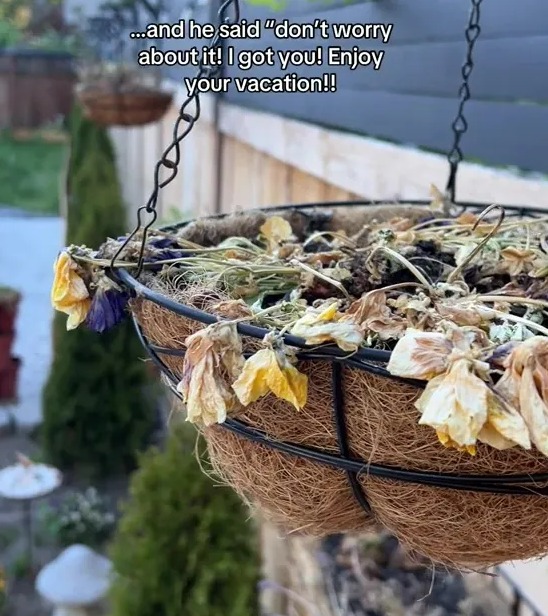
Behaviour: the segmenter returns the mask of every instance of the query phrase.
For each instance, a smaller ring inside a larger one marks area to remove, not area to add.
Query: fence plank
[[[264,95],[260,94],[232,94],[231,99],[238,104],[349,131],[406,144],[417,144],[435,151],[444,152],[451,144],[451,124],[456,112],[456,103],[449,99],[376,92],[343,90],[333,94],[319,94],[304,96],[289,94]],[[467,108],[469,130],[463,139],[463,147],[466,155],[491,165],[513,165],[526,169],[548,172],[548,159],[545,145],[548,141],[548,107],[520,104],[478,101],[471,100]]]
[[[262,200],[263,204],[270,206],[290,203],[290,194],[290,169],[288,165],[270,156],[263,154],[264,167],[262,189]]]
[[[280,20],[290,16],[293,22],[310,21],[316,17],[339,23],[392,23],[396,24],[391,40],[391,44],[406,44],[412,42],[427,42],[452,40],[461,41],[471,5],[466,2],[449,2],[445,0],[392,0],[388,2],[379,2],[372,0],[360,0],[350,3],[345,0],[330,0],[324,3],[307,0],[291,0],[286,2],[282,11],[246,5],[242,15],[248,19],[272,17]],[[488,38],[545,34],[548,22],[548,6],[544,0],[520,0],[520,11],[516,10],[515,0],[498,0],[493,3],[484,3],[481,9],[482,27],[482,38]]]
[[[293,167],[290,171],[290,201],[293,203],[312,203],[324,201],[326,192],[326,184],[322,181]]]
[[[221,145],[221,158],[222,178],[221,201],[221,211],[226,213],[234,211],[234,181],[235,177],[234,168],[233,145],[234,141],[232,138],[224,136],[222,140]]]
[[[252,71],[241,70],[236,66],[229,67],[225,73],[230,78],[254,77],[280,77],[290,72],[306,78],[320,77],[325,73],[337,74],[337,88],[351,90],[374,90],[426,96],[456,97],[461,81],[460,71],[465,51],[463,41],[399,45],[376,43],[372,41],[342,40],[277,40],[270,34],[261,39],[235,41],[235,51],[264,49],[270,46],[284,53],[294,50],[311,53],[321,46],[323,64],[312,66],[290,66],[284,72],[278,60],[273,67],[266,64],[254,67]],[[471,85],[474,100],[501,100],[518,101],[529,100],[538,103],[548,103],[548,80],[543,78],[548,72],[548,22],[544,35],[479,41],[475,53],[474,69]],[[361,50],[385,51],[380,70],[374,70],[373,65],[359,67],[355,70],[345,67],[327,65],[330,45],[343,50],[350,50],[356,46]],[[235,83],[224,99],[230,100],[234,97]]]

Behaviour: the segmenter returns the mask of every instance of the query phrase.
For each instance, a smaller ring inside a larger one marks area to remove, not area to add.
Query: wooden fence
[[[37,128],[66,116],[70,111],[72,105],[75,76],[73,68],[73,59],[70,54],[47,52],[36,50],[3,50],[0,54],[0,129],[22,129]]]
[[[466,52],[465,30],[471,5],[470,0],[451,2],[444,0],[393,0],[386,2],[367,0],[312,2],[308,0],[290,0],[282,10],[242,3],[242,17],[251,22],[259,18],[263,25],[260,39],[237,39],[223,42],[237,49],[312,50],[320,45],[326,58],[328,46],[385,53],[378,71],[370,65],[351,70],[345,66],[290,66],[283,72],[279,64],[258,66],[246,71],[235,65],[226,68],[226,77],[279,77],[293,72],[300,77],[320,77],[325,73],[336,73],[337,91],[313,94],[239,92],[233,85],[223,97],[226,102],[338,129],[440,152],[448,150],[452,139],[450,127],[456,112],[462,65]],[[470,81],[472,97],[466,108],[469,130],[463,141],[465,155],[491,165],[512,166],[547,173],[548,111],[548,53],[548,4],[543,0],[521,0],[518,12],[515,0],[482,2],[480,19],[481,33],[474,50],[474,66]],[[334,38],[332,29],[324,40],[317,31],[314,38],[277,38],[271,28],[264,27],[267,19],[309,23],[324,19],[329,24],[381,24],[393,26],[388,43],[372,38]],[[197,21],[212,22],[218,2],[197,3],[191,16]],[[149,43],[169,49],[182,49],[203,44],[198,40],[174,38]],[[177,79],[194,74],[194,70],[177,65],[165,68],[170,78]],[[172,19],[178,20],[189,0],[173,0]]]

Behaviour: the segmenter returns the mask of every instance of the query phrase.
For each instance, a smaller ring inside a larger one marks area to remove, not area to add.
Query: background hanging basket
[[[525,494],[498,494],[407,482],[361,473],[358,480],[372,510],[368,514],[345,470],[276,449],[275,442],[287,442],[334,455],[341,454],[334,417],[335,391],[339,385],[343,396],[350,457],[368,464],[381,464],[406,470],[463,475],[500,476],[548,473],[548,460],[538,452],[516,449],[501,451],[480,444],[475,457],[442,447],[431,428],[418,425],[418,412],[414,405],[422,387],[374,373],[375,364],[368,371],[347,363],[334,374],[332,361],[308,359],[299,363],[297,368],[309,377],[308,403],[301,412],[271,395],[249,406],[236,422],[265,432],[270,442],[257,442],[221,425],[204,429],[213,466],[238,493],[285,530],[320,535],[366,530],[381,522],[405,544],[437,562],[468,568],[481,568],[512,559],[530,558],[548,551],[547,497],[534,492],[538,484]],[[137,284],[126,271],[119,272],[120,279],[139,293],[131,308],[152,357],[162,362],[173,387],[181,377],[185,338],[204,326],[201,316],[220,300],[205,289],[171,290],[145,274]],[[184,238],[202,245],[213,245],[232,235],[255,237],[266,218],[265,212],[194,221],[181,231]],[[351,232],[373,219],[386,220],[396,215],[419,218],[425,209],[380,207],[335,208],[327,229]],[[306,216],[288,209],[283,212],[295,231],[305,223]],[[260,337],[244,337],[244,350],[255,351]],[[197,309],[196,318],[181,315],[189,307]],[[282,210],[269,209],[267,215],[282,214]]]
[[[116,89],[113,85],[105,84],[78,86],[75,93],[83,107],[84,112],[88,118],[104,126],[140,126],[156,122],[162,118],[168,110],[173,98],[173,94],[161,90],[149,88],[138,88]]]

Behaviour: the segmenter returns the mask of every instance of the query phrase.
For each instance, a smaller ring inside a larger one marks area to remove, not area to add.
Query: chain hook
[[[467,43],[467,52],[464,64],[461,69],[461,74],[463,80],[458,92],[459,98],[459,103],[456,117],[451,126],[453,133],[454,139],[452,147],[447,156],[449,164],[449,174],[446,189],[446,195],[451,203],[455,203],[456,189],[456,178],[459,165],[463,158],[463,156],[460,144],[462,136],[468,129],[468,124],[464,114],[464,107],[471,95],[469,85],[469,79],[474,67],[473,54],[475,44],[480,34],[481,30],[479,23],[480,17],[480,7],[482,0],[472,0],[472,6],[470,12],[468,25],[465,32],[465,36]]]
[[[172,141],[162,154],[155,166],[154,173],[154,185],[149,198],[145,206],[140,207],[137,213],[137,225],[111,259],[110,269],[114,270],[117,261],[132,239],[142,230],[142,236],[138,262],[135,277],[139,276],[143,269],[145,248],[148,231],[157,219],[157,204],[160,190],[169,184],[177,175],[181,158],[180,145],[182,141],[190,132],[199,118],[201,113],[200,93],[196,87],[192,95],[189,94],[181,106],[173,130],[173,137]],[[209,51],[223,46],[223,40],[220,35],[220,25],[238,23],[240,19],[240,0],[224,0],[217,13],[217,29],[208,46]],[[222,65],[211,65],[206,62],[206,54],[202,54],[199,69],[195,77],[196,82],[201,79],[210,79],[218,75],[222,68]],[[142,218],[147,213],[150,217],[149,221],[144,225]],[[161,179],[163,168],[169,172],[165,179]]]

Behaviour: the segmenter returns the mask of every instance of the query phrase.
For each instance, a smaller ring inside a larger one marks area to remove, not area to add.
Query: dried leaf
[[[523,272],[529,271],[536,257],[536,253],[532,250],[521,249],[514,247],[508,247],[500,251],[503,259],[502,264],[503,269],[511,276],[517,276]]]

